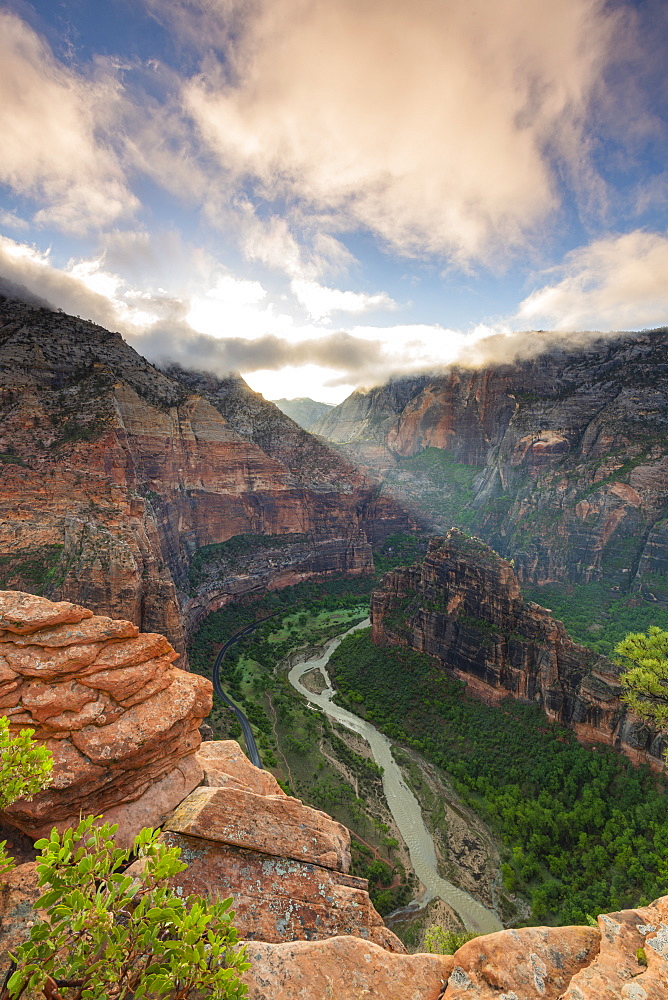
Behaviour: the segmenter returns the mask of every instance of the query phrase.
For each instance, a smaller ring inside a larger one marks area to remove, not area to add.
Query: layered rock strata
[[[202,779],[203,771],[195,756],[200,743],[199,722],[211,712],[212,688],[209,681],[174,667],[178,654],[161,634],[143,633],[130,621],[109,619],[71,602],[53,602],[21,592],[0,591],[0,714],[8,716],[12,730],[29,727],[53,755],[53,782],[50,788],[30,801],[20,800],[1,814],[4,820],[35,838],[45,835],[55,826],[62,829],[77,822],[80,814],[103,813],[107,820],[120,823],[119,838],[125,844],[144,826],[156,826]]]
[[[523,600],[514,568],[484,543],[453,528],[444,538],[432,539],[424,559],[410,567],[387,573],[374,593],[371,606],[372,638],[378,644],[404,644],[438,658],[444,666],[466,682],[468,692],[491,702],[510,696],[540,704],[549,718],[567,724],[582,740],[620,746],[634,761],[647,760],[659,764],[666,741],[629,714],[621,702],[620,668],[603,656],[599,656],[571,641],[564,627],[546,608]]]
[[[117,335],[74,317],[0,298],[0,585],[94,607],[99,613],[127,619],[144,630],[164,633],[180,653],[184,648],[184,619],[189,622],[236,595],[332,572],[365,573],[372,569],[371,541],[409,523],[409,517],[388,499],[378,498],[376,488],[328,446],[309,435],[237,377],[219,379],[172,368],[168,374],[152,366]],[[194,584],[188,573],[194,551],[242,535],[297,536],[295,547],[282,546],[258,567],[251,565]]]
[[[453,525],[470,527],[506,557],[514,559],[520,580],[541,583],[567,579],[578,584],[603,579],[618,590],[638,592],[668,607],[668,331],[662,330],[606,337],[553,335],[538,333],[482,342],[468,366],[453,367],[438,375],[400,379],[366,392],[357,392],[326,414],[314,429],[364,465],[378,471],[383,490],[427,510],[439,534]],[[426,466],[411,460],[428,448],[440,450],[448,461],[439,461],[438,451]],[[437,493],[452,500],[443,504]]]
[[[204,771],[204,785],[191,793],[165,822],[161,839],[170,846],[179,847],[188,867],[172,880],[179,894],[197,893],[220,898],[234,897],[235,923],[244,939],[272,942],[321,939],[340,934],[362,937],[396,953],[404,950],[398,938],[388,930],[370,902],[366,880],[348,875],[350,850],[349,831],[326,814],[306,806],[296,799],[285,795],[273,776],[252,766],[234,740],[203,743],[197,758]]]

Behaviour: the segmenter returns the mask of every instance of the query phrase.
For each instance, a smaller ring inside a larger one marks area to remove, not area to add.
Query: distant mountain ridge
[[[291,399],[284,398],[272,401],[281,411],[292,419],[301,427],[309,431],[333,408],[333,404],[316,401],[308,397],[299,397]]]
[[[616,590],[639,593],[668,607],[668,330],[594,339],[577,349],[556,346],[531,360],[476,369],[453,366],[439,374],[399,379],[366,392],[357,391],[323,417],[313,430],[337,445],[341,452],[379,477],[380,490],[429,513],[434,529],[442,532],[455,524],[479,535],[503,555],[514,560],[520,580],[538,583],[569,580],[578,584],[603,579]]]

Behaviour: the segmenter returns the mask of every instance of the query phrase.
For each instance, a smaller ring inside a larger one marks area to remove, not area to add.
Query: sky
[[[238,370],[266,398],[306,396],[333,403],[395,375],[435,369],[493,333],[509,339],[515,331],[638,330],[668,324],[667,5],[663,0],[233,0],[0,0],[0,277],[9,291],[20,285],[51,305],[121,332],[135,348],[155,363],[173,362],[222,374]]]

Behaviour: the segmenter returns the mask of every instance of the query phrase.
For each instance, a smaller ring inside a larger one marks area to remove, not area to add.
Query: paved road
[[[219,652],[214,664],[212,677],[214,689],[217,696],[222,700],[234,711],[242,729],[250,759],[257,768],[264,769],[251,727],[248,719],[244,712],[231,700],[222,688],[220,681],[220,668],[227,652],[233,645],[251,633],[263,622],[276,615],[271,614],[246,626],[233,635],[224,645]]]

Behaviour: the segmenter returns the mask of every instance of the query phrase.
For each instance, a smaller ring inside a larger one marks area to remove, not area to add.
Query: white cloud
[[[568,254],[562,267],[555,270],[559,279],[531,293],[520,305],[517,315],[519,321],[566,330],[590,329],[603,331],[644,328],[668,324],[668,235],[638,230],[627,234],[599,239],[588,246],[576,249]]]
[[[373,294],[359,293],[326,287],[317,282],[296,279],[291,282],[291,289],[299,302],[304,306],[311,318],[317,321],[328,319],[332,313],[339,312],[358,314],[378,310],[394,310],[399,306],[387,293],[383,292]]]
[[[312,211],[324,232],[364,226],[400,252],[447,254],[461,261],[511,251],[560,204],[554,162],[568,173],[574,184],[601,199],[600,183],[589,158],[584,129],[591,101],[609,58],[618,15],[601,0],[496,0],[476,5],[464,0],[443,3],[432,0],[337,0],[336,4],[305,0],[260,0],[252,5],[231,5],[245,14],[231,37],[221,30],[231,6],[222,0],[155,1],[155,5],[183,15],[196,10],[203,26],[225,53],[225,62],[207,61],[205,72],[184,85],[184,102],[227,177],[254,184],[257,199],[280,199],[304,218]]]
[[[18,194],[39,200],[42,204],[34,221],[77,233],[105,226],[136,209],[138,202],[127,186],[118,158],[98,133],[117,99],[116,85],[108,79],[84,80],[56,61],[45,43],[18,17],[6,11],[0,13],[0,133],[2,137],[2,154],[0,158],[0,180]]]

